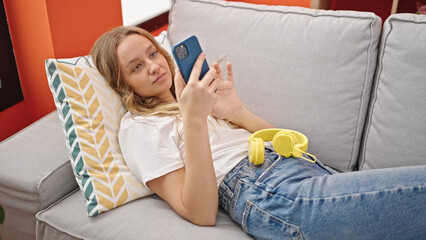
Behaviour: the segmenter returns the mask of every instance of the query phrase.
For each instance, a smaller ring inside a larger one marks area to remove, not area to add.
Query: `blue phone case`
[[[175,60],[186,83],[188,82],[193,66],[202,50],[198,40],[196,36],[193,35],[175,45],[172,50]],[[208,71],[209,67],[206,60],[205,60],[203,64],[199,78],[200,81]]]

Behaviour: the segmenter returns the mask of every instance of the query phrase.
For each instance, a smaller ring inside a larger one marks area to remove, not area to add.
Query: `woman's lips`
[[[158,77],[157,77],[153,83],[156,83],[163,80],[165,77],[165,73],[160,74]]]

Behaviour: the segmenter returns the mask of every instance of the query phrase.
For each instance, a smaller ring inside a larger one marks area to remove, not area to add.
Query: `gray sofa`
[[[242,3],[208,0],[178,0],[172,6],[167,34],[171,45],[192,34],[197,35],[210,63],[219,58],[223,57],[233,62],[236,88],[243,102],[254,112],[260,115],[278,127],[294,129],[305,133],[309,139],[309,151],[327,165],[341,172],[425,164],[426,125],[424,121],[426,114],[426,16],[411,14],[394,14],[382,24],[381,19],[372,13],[348,11],[328,11],[291,7],[254,5]],[[29,239],[252,239],[220,209],[215,227],[202,227],[196,226],[179,217],[166,203],[154,195],[137,199],[94,217],[88,217],[84,197],[75,179],[58,112],[54,111],[38,121],[0,144],[0,204],[5,210],[6,220],[0,227],[1,240]]]

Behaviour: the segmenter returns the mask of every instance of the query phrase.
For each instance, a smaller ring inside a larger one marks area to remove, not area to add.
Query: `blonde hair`
[[[97,39],[91,51],[91,56],[96,67],[100,73],[120,97],[122,102],[127,110],[135,114],[146,116],[158,115],[161,116],[176,116],[180,114],[178,106],[176,102],[170,103],[161,102],[154,97],[143,98],[133,91],[129,85],[124,80],[121,73],[117,58],[116,49],[123,39],[132,34],[138,34],[146,38],[153,43],[158,52],[166,58],[169,67],[172,74],[172,79],[174,79],[175,67],[173,60],[169,54],[154,38],[149,32],[137,27],[123,27],[117,27],[108,32],[104,33],[101,37]],[[174,83],[173,81],[170,91],[176,100]]]

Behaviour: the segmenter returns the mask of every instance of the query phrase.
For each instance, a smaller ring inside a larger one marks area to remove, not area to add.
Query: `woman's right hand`
[[[215,91],[218,87],[218,81],[215,81],[216,70],[212,68],[206,73],[201,81],[199,79],[203,62],[205,58],[205,54],[201,53],[198,57],[191,72],[190,77],[186,85],[180,72],[177,67],[174,80],[176,96],[179,108],[182,113],[183,118],[193,118],[206,119],[212,110],[216,102],[216,95]]]

